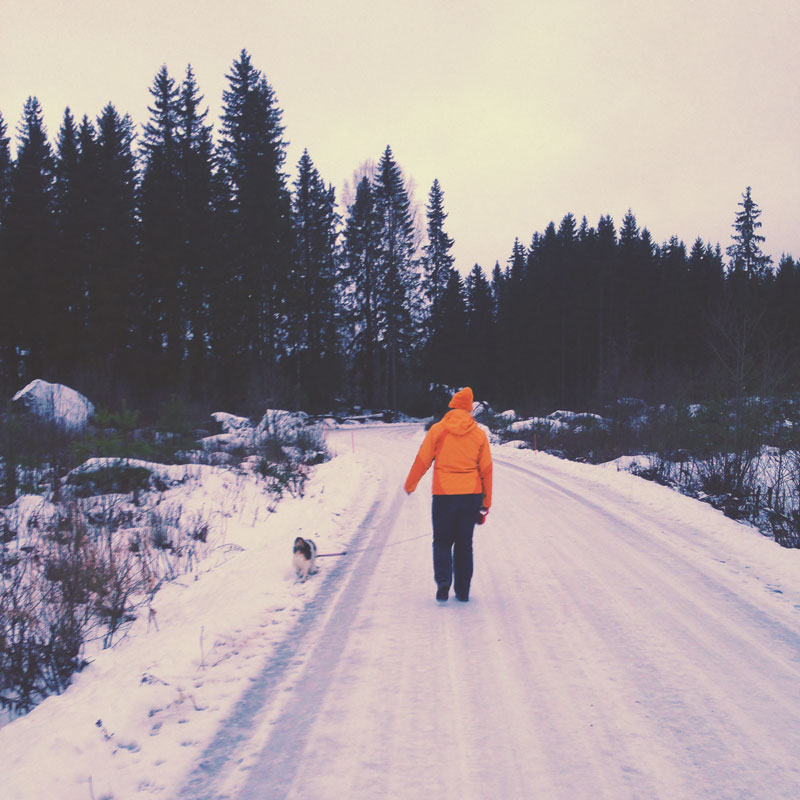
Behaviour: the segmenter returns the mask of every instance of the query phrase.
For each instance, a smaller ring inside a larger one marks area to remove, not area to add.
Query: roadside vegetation
[[[145,425],[136,410],[98,411],[88,427],[78,433],[10,409],[0,420],[0,707],[13,716],[24,713],[50,694],[61,693],[98,648],[113,647],[136,618],[146,614],[149,626],[158,624],[152,600],[163,583],[197,572],[213,551],[225,551],[224,518],[235,512],[245,489],[256,483],[263,496],[264,513],[272,512],[283,495],[301,496],[312,466],[329,458],[320,427],[299,414],[270,410],[260,422],[218,413],[213,423],[197,426],[175,398],[164,405],[156,419]],[[215,506],[198,509],[190,498],[199,488],[219,499]]]
[[[800,548],[800,398],[769,399],[754,397],[745,399],[692,404],[649,406],[641,400],[627,398],[602,409],[599,414],[558,411],[544,417],[518,418],[514,412],[499,414],[488,411],[480,418],[491,429],[499,442],[515,442],[518,446],[534,448],[565,458],[598,464],[617,461],[619,467],[709,503],[734,519],[748,522],[786,548]]]

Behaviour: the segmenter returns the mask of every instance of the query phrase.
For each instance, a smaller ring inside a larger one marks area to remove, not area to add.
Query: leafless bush
[[[68,686],[72,675],[86,664],[85,650],[88,643],[96,640],[104,649],[113,645],[144,604],[148,606],[161,583],[192,570],[205,549],[210,523],[200,514],[183,515],[181,507],[157,506],[132,519],[130,503],[120,496],[109,496],[94,504],[84,501],[57,506],[57,513],[37,519],[16,520],[17,527],[0,548],[0,705],[14,713],[24,713],[49,694],[60,693]],[[15,521],[7,517],[6,525],[13,529]]]

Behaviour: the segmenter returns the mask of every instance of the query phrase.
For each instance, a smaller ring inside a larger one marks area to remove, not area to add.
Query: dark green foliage
[[[179,369],[184,353],[185,312],[183,256],[185,245],[185,228],[181,223],[182,195],[180,160],[181,150],[178,131],[179,105],[179,91],[166,68],[162,66],[150,90],[154,103],[149,109],[151,116],[145,128],[142,146],[144,167],[141,183],[139,203],[141,221],[140,326],[146,368],[155,373],[159,384],[165,385],[167,375],[175,375]]]
[[[455,260],[450,251],[455,241],[444,231],[444,225],[447,215],[444,210],[444,195],[437,178],[432,185],[426,210],[427,220],[427,243],[424,248],[423,264],[424,268],[424,289],[429,308],[431,334],[441,327],[440,317],[442,301]]]
[[[794,258],[784,255],[776,272],[762,251],[761,212],[747,187],[734,219],[732,243],[727,251],[697,239],[689,248],[676,236],[658,245],[629,209],[618,228],[607,214],[593,226],[571,213],[512,246],[508,260],[486,277],[478,267],[457,286],[442,186],[434,180],[427,198],[425,232],[418,230],[410,184],[388,146],[377,164],[362,171],[346,211],[340,243],[334,187],[326,185],[306,151],[291,185],[284,171],[287,143],[275,90],[243,50],[228,72],[220,134],[215,142],[191,66],[180,84],[163,66],[152,81],[150,114],[137,144],[132,120],[108,104],[94,123],[85,115],[78,124],[68,108],[51,149],[37,99],[28,99],[19,125],[15,158],[0,115],[0,390],[8,396],[36,376],[74,385],[95,402],[118,408],[124,397],[153,417],[160,402],[175,393],[204,404],[260,412],[267,405],[323,411],[341,401],[373,408],[426,408],[430,383],[471,384],[487,401],[528,411],[602,404],[624,395],[677,401],[680,395],[706,397],[721,383],[741,396],[765,388],[788,392],[799,384],[800,280]]]
[[[220,321],[220,356],[246,369],[263,396],[275,380],[280,338],[279,330],[292,255],[292,237],[290,199],[283,170],[287,145],[283,138],[282,112],[277,103],[275,92],[262,73],[255,69],[247,52],[243,50],[228,75],[229,88],[223,92],[222,139],[220,145],[220,159],[226,194],[224,199],[226,236],[225,245],[225,310]]]
[[[27,100],[18,131],[17,158],[11,173],[11,189],[3,226],[3,273],[0,277],[5,303],[0,311],[5,318],[2,324],[6,341],[0,344],[6,356],[6,366],[12,372],[28,367],[39,373],[46,365],[47,352],[55,334],[52,317],[56,300],[54,275],[55,259],[55,227],[53,215],[53,194],[54,162],[43,121],[42,109],[37,99],[32,97]]]
[[[335,210],[335,194],[332,186],[326,187],[306,150],[299,163],[292,201],[292,220],[294,235],[294,252],[293,269],[289,277],[286,331],[288,339],[286,363],[294,366],[297,389],[305,394],[308,403],[296,402],[297,407],[317,411],[329,408],[337,388],[341,371],[340,337],[337,322],[337,259],[338,217]]]
[[[382,404],[397,410],[399,401],[401,383],[405,385],[403,369],[408,364],[419,330],[418,324],[415,228],[411,213],[410,200],[404,177],[391,149],[388,145],[379,162],[373,185],[373,192],[377,225],[376,231],[377,305],[378,338],[382,346],[383,376]]]
[[[354,201],[348,210],[340,270],[340,284],[342,288],[342,309],[349,336],[352,390],[357,398],[371,407],[376,407],[378,398],[379,360],[378,309],[380,293],[378,279],[377,251],[378,224],[374,193],[368,176],[363,176],[357,187]]]
[[[759,219],[762,212],[751,196],[751,187],[747,186],[739,205],[741,209],[737,214],[733,227],[735,231],[732,237],[734,243],[727,248],[727,253],[731,260],[731,267],[733,271],[743,273],[754,278],[764,278],[771,264],[771,258],[764,255],[761,249],[761,243],[765,242],[765,237],[757,232],[763,226]]]

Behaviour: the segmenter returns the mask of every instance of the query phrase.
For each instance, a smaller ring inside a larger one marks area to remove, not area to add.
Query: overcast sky
[[[528,244],[533,233],[570,212],[595,226],[601,214],[611,214],[618,227],[628,207],[659,243],[676,234],[690,246],[696,237],[727,248],[740,198],[748,184],[761,209],[766,251],[778,260],[783,251],[800,258],[800,90],[798,83],[800,4],[797,0],[605,0],[403,0],[221,0],[2,0],[0,17],[0,110],[14,135],[27,96],[38,96],[53,141],[66,106],[94,119],[109,100],[141,126],[147,121],[148,90],[162,63],[180,80],[190,62],[215,122],[219,118],[226,73],[244,47],[275,90],[290,143],[286,168],[292,178],[304,147],[326,181],[336,186],[338,197],[362,161],[378,159],[388,143],[424,205],[434,177],[441,182],[457,266],[466,273],[476,261],[488,270],[509,257],[515,236]]]

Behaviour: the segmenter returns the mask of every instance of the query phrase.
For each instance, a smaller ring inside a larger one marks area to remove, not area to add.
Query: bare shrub
[[[206,544],[210,522],[197,512],[184,517],[181,507],[160,505],[133,518],[127,498],[118,495],[101,497],[97,502],[78,501],[59,506],[56,514],[46,518],[25,520],[4,545],[0,545],[0,705],[14,713],[24,713],[50,694],[62,692],[69,684],[72,675],[86,664],[85,646],[95,640],[102,648],[112,647],[143,605],[149,605],[160,584],[193,569]],[[6,524],[13,529],[16,521],[7,517]],[[126,527],[136,521],[143,523],[138,527]]]

